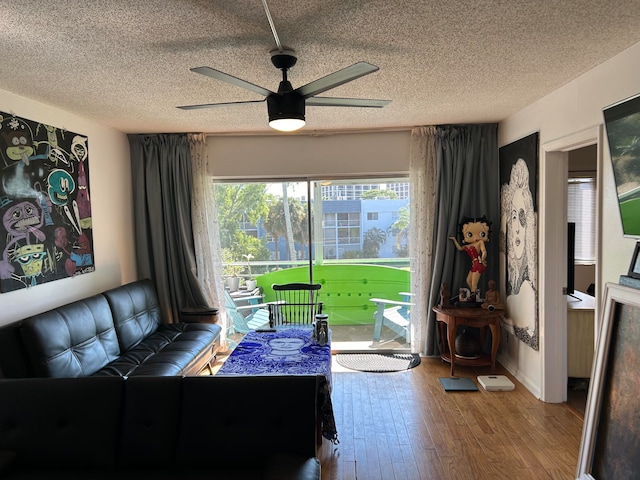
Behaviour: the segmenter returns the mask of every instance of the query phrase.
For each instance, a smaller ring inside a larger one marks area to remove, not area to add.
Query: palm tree
[[[379,258],[379,250],[381,246],[385,243],[387,239],[387,235],[385,231],[376,227],[374,227],[365,232],[363,240],[363,256],[367,258]]]
[[[297,257],[296,252],[292,225],[291,220],[291,213],[289,205],[287,187],[288,189],[288,184],[285,182],[282,183],[283,197],[282,195],[283,203],[283,209],[285,222],[286,234],[287,243],[289,252],[289,256],[291,260],[295,260]]]
[[[278,247],[279,239],[283,236],[287,239],[291,261],[296,259],[295,247],[291,251],[291,244],[294,240],[294,232],[303,221],[304,217],[304,209],[301,203],[294,199],[287,199],[288,207],[287,209],[289,220],[286,219],[287,215],[285,212],[285,201],[283,197],[277,197],[271,196],[269,200],[269,209],[264,221],[263,226],[274,239],[275,245],[276,260],[280,260]],[[290,228],[291,233],[287,233]]]
[[[398,210],[398,219],[388,228],[388,232],[396,237],[395,245],[396,255],[399,256],[408,256],[408,241],[410,217],[409,205],[403,207]]]

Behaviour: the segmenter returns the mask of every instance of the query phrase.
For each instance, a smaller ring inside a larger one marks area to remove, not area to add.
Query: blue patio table
[[[330,341],[324,345],[318,344],[313,337],[313,330],[311,326],[281,326],[271,329],[249,331],[229,356],[216,375],[315,375],[319,376],[318,401],[318,417],[321,421],[322,436],[334,443],[338,443],[337,434],[331,399],[331,350]]]

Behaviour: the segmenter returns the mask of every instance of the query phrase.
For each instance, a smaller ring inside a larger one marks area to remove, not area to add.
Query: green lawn
[[[620,206],[622,221],[626,232],[637,234],[640,230],[640,198],[636,198],[621,203]]]

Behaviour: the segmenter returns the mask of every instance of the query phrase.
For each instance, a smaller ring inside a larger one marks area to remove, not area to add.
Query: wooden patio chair
[[[273,284],[272,286],[275,296],[275,301],[268,303],[269,309],[269,323],[272,328],[277,325],[311,325],[315,320],[316,314],[322,313],[322,308],[323,304],[317,300],[321,284],[295,283],[287,284]]]

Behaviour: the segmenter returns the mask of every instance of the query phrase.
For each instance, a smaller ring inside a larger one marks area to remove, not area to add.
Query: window
[[[574,222],[576,225],[576,231],[575,252],[576,264],[594,264],[596,259],[595,236],[596,194],[596,183],[594,178],[570,178],[568,184],[568,222]]]
[[[322,286],[323,312],[329,314],[333,326],[370,325],[373,330],[375,304],[369,301],[370,297],[398,299],[399,292],[410,291],[410,262],[408,249],[409,215],[409,198],[362,198],[363,193],[375,190],[381,185],[393,184],[403,191],[408,179],[403,177],[391,179],[350,179],[244,182],[215,183],[215,187],[223,266],[221,274],[225,278],[241,277],[240,289],[244,287],[249,276],[256,277],[266,296],[272,294],[269,287],[274,283],[328,279]],[[333,342],[348,341],[344,336],[350,329],[342,329],[343,338],[333,329]]]
[[[349,245],[354,247],[351,249],[357,249],[360,244],[360,222],[359,213],[355,212],[343,212],[339,213],[326,213],[323,215],[324,225],[324,245],[333,245],[338,244],[346,246]],[[335,248],[325,249],[325,258],[335,258]]]

